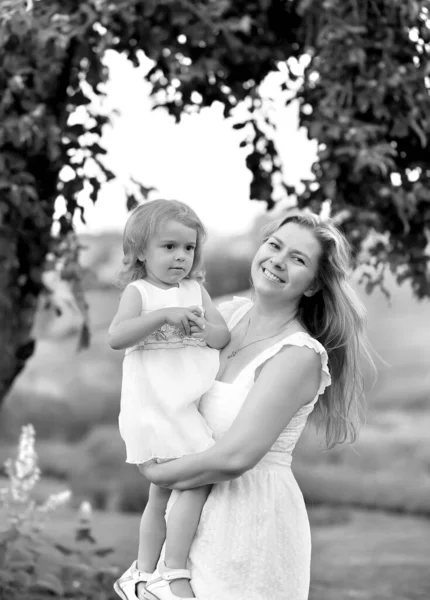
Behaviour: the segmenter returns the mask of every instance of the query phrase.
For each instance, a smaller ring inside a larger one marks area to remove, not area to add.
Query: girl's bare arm
[[[223,349],[230,341],[230,333],[226,324],[223,318],[219,312],[215,307],[206,289],[201,285],[203,307],[205,311],[205,328],[203,331],[196,327],[191,326],[191,332],[194,337],[202,337],[210,348]]]
[[[116,350],[128,348],[136,344],[158,329],[166,323],[173,325],[186,335],[190,335],[190,320],[197,321],[197,323],[203,324],[204,320],[196,316],[192,309],[194,307],[184,308],[180,307],[174,308],[167,308],[153,311],[145,315],[141,315],[142,307],[142,301],[140,293],[134,285],[130,285],[125,289],[121,298],[117,312],[112,321],[108,331],[108,342],[111,347]]]

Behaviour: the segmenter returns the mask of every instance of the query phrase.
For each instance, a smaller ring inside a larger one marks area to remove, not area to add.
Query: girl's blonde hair
[[[303,325],[327,350],[332,383],[325,391],[316,404],[311,419],[319,426],[325,426],[326,441],[328,448],[347,440],[352,442],[356,440],[365,410],[363,366],[363,358],[368,362],[374,374],[376,370],[370,354],[370,348],[365,331],[366,319],[366,310],[348,281],[352,265],[350,244],[331,219],[322,219],[318,215],[308,212],[291,214],[279,222],[270,224],[263,230],[265,240],[287,223],[294,223],[311,231],[320,244],[322,249],[318,270],[315,294],[310,297],[303,296],[299,304],[298,317]]]
[[[187,279],[203,280],[204,276],[202,250],[202,246],[206,236],[205,228],[195,212],[187,205],[179,201],[158,199],[146,202],[133,210],[126,223],[123,236],[123,264],[119,277],[119,284],[123,287],[146,276],[145,264],[138,257],[146,248],[149,241],[160,227],[168,221],[178,222],[196,231],[196,244],[193,264]]]

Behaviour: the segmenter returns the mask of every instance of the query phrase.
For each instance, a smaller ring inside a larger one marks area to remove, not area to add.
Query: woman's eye
[[[300,257],[297,256],[293,257],[294,259],[295,260],[302,264],[305,264],[304,260]]]
[[[277,249],[279,249],[279,245],[275,242],[269,242],[269,245],[274,248]]]

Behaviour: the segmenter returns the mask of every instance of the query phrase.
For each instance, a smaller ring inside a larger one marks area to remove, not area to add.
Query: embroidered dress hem
[[[201,347],[205,348],[207,346],[205,341],[203,339],[197,338],[184,337],[183,339],[175,341],[170,341],[148,342],[142,342],[126,350],[125,355],[127,355],[132,352],[144,350],[154,350],[163,349],[172,350],[179,349],[187,347]]]

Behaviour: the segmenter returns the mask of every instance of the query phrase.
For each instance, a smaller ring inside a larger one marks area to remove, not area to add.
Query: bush
[[[119,488],[116,507],[120,512],[133,513],[142,513],[146,505],[148,498],[150,484],[140,473],[134,465],[124,465],[120,475]]]
[[[233,238],[220,238],[208,243],[208,248],[205,256],[206,278],[206,286],[209,293],[213,298],[226,295],[231,296],[250,287],[250,267],[254,250],[254,243],[247,235]]]
[[[415,424],[413,428],[409,426],[405,414],[389,423],[381,414],[379,423],[374,419],[373,425],[367,425],[363,430],[358,442],[351,446],[347,444],[339,445],[328,451],[321,452],[319,440],[310,430],[306,431],[299,442],[293,463],[293,469],[306,500],[310,504],[323,504],[341,506],[352,506],[390,511],[430,515],[430,480],[428,464],[430,459],[427,430],[427,420],[423,418],[423,425]]]
[[[117,428],[112,426],[101,426],[93,429],[90,433],[78,446],[78,452],[82,462],[73,469],[70,481],[75,503],[88,499],[94,507],[101,510],[118,510],[122,512],[133,512],[142,513],[148,498],[149,484],[143,477],[135,466],[125,463],[124,443],[121,439]]]
[[[61,441],[51,440],[45,440],[37,443],[36,447],[39,458],[39,463],[43,476],[61,480],[67,480],[75,469],[85,461],[85,455],[81,447],[76,444],[66,444]]]
[[[342,466],[320,465],[316,466],[299,464],[294,469],[296,477],[308,507],[321,504],[383,510],[393,512],[415,514],[430,516],[430,478],[418,482],[415,476],[382,471],[371,473],[354,473],[350,468]]]
[[[73,492],[75,502],[80,502],[88,499],[95,508],[103,510],[114,507],[117,494],[117,489],[120,472],[124,464],[124,445],[116,427],[107,425],[94,428],[78,446],[79,453],[82,458],[82,462],[74,467],[70,479],[71,488]]]
[[[38,456],[35,450],[35,434],[32,425],[22,428],[17,457],[6,462],[5,471],[7,476],[6,485],[0,489],[0,507],[6,528],[2,527],[0,534],[0,589],[3,599],[16,600],[23,598],[44,599],[54,596],[80,600],[90,600],[97,596],[101,600],[113,600],[114,596],[112,584],[118,574],[117,570],[103,564],[102,559],[112,552],[112,548],[103,548],[98,546],[91,533],[91,507],[87,505],[81,513],[75,537],[76,543],[70,547],[57,543],[43,532],[43,526],[49,514],[69,500],[70,491],[50,495],[43,503],[38,503],[34,492],[40,480],[40,472],[38,466]]]

